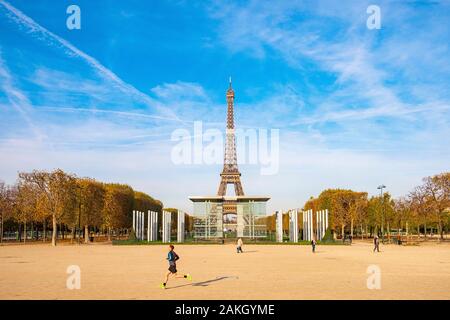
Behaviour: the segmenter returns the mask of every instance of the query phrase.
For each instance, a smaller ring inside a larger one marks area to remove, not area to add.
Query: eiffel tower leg
[[[236,196],[242,196],[244,195],[242,186],[240,180],[236,180],[234,184],[235,188],[235,192]]]
[[[223,177],[221,180],[221,181],[217,195],[220,196],[225,196],[227,187],[227,183]]]

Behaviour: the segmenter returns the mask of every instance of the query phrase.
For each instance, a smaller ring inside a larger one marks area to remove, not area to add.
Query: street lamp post
[[[380,195],[382,203],[382,219],[381,226],[382,240],[384,243],[384,206],[383,189],[387,187],[386,186],[382,184],[383,185],[380,185],[376,188],[380,190]]]

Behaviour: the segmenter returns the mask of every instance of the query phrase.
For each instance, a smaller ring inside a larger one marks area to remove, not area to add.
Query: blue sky
[[[192,131],[194,121],[203,121],[204,126],[224,130],[226,109],[225,92],[231,74],[236,95],[236,127],[280,129],[280,162],[278,174],[261,176],[258,165],[240,165],[245,194],[270,195],[269,210],[301,207],[306,199],[329,187],[349,188],[376,193],[376,186],[383,182],[394,196],[404,195],[420,182],[422,177],[449,170],[450,104],[450,1],[157,1],[38,1],[0,0],[0,179],[13,184],[19,171],[57,168],[101,180],[127,183],[162,200],[165,205],[191,211],[188,195],[215,194],[219,181],[220,165],[175,165],[171,160],[171,133],[180,127]],[[371,3],[381,7],[381,30],[369,30],[366,26],[367,8]],[[81,30],[68,30],[66,8],[73,3],[81,8]]]

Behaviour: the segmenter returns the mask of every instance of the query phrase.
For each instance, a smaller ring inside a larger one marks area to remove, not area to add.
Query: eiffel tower
[[[235,196],[244,196],[244,194],[240,178],[241,174],[238,169],[237,160],[234,121],[234,91],[232,87],[231,77],[230,76],[229,87],[226,94],[227,104],[227,116],[226,139],[226,143],[224,153],[224,164],[222,172],[220,175],[221,179],[217,195],[220,196],[226,196],[227,184],[234,184]],[[233,211],[234,204],[230,203],[227,211]]]

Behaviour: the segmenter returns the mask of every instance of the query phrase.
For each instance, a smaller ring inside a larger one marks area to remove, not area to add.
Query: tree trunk
[[[112,228],[108,227],[108,232],[107,230],[108,234],[108,241],[112,240],[111,239],[111,229]]]
[[[424,227],[424,235],[426,241],[427,238],[427,225],[425,222]]]
[[[75,229],[76,229],[75,225],[72,226],[71,235],[71,243],[72,245],[75,237]]]
[[[52,223],[53,227],[52,234],[52,246],[56,246],[57,238],[57,227],[56,214],[53,214],[52,217]]]
[[[89,243],[89,232],[88,225],[85,225],[84,231],[85,235],[85,243]]]
[[[345,225],[343,223],[341,226],[341,231],[342,239],[344,240]]]
[[[3,213],[1,213],[0,216],[1,221],[0,222],[0,243],[3,243]]]
[[[46,240],[47,235],[46,230],[46,221],[44,218],[43,225],[43,242],[47,241]]]
[[[389,222],[387,222],[387,226],[388,240],[390,240],[390,226]]]
[[[409,228],[408,221],[406,221],[406,240],[408,243],[409,233]]]
[[[351,228],[350,233],[351,237],[353,238],[353,217],[351,220],[351,227],[350,230]]]
[[[17,237],[19,242],[21,242],[22,238],[22,225],[20,222],[18,225],[18,237]]]
[[[27,224],[25,220],[24,225],[24,243],[26,243],[27,235]]]
[[[444,240],[443,233],[443,229],[442,222],[443,221],[439,220],[439,226],[440,240]]]

